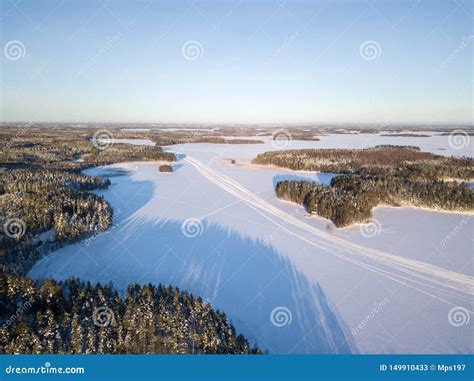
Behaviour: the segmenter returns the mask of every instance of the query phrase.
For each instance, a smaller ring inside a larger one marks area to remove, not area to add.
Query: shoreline
[[[249,161],[236,161],[235,165],[228,162],[234,159],[225,158],[226,159],[221,159],[225,166],[237,166],[249,168],[268,170],[276,170],[293,173],[300,173],[323,174],[334,174],[335,176],[340,175],[342,176],[347,174],[342,173],[324,172],[319,171],[301,170],[295,170],[288,168],[284,167],[280,167],[273,164],[254,164]],[[474,183],[474,178],[469,179],[469,180],[453,178],[446,178],[441,181],[450,182],[456,182],[460,183],[464,182],[469,184]]]
[[[257,170],[255,169],[268,170],[275,170],[292,173],[297,173],[320,174],[332,174],[332,172],[308,171],[310,170],[293,170],[288,168],[280,167],[272,164],[268,165],[260,164],[254,164],[247,160],[239,161],[236,160],[236,164],[231,164],[230,161],[234,159],[227,158],[221,159],[224,166],[229,167],[238,167],[252,169]]]

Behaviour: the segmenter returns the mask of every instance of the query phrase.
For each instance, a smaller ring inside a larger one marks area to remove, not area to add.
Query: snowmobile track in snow
[[[307,243],[335,256],[418,291],[451,305],[457,306],[462,303],[472,313],[472,297],[474,293],[474,278],[463,274],[451,271],[420,261],[395,255],[367,247],[330,234],[298,219],[278,208],[254,194],[234,180],[212,169],[199,161],[187,156],[184,160],[193,166],[202,176],[243,202],[256,211],[264,218],[287,233],[292,235]],[[305,236],[289,229],[290,225],[311,235]]]

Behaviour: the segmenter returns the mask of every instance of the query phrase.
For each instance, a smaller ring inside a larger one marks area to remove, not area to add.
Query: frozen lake
[[[123,163],[85,171],[92,175],[111,175],[111,188],[97,193],[104,195],[115,210],[114,227],[108,232],[61,249],[37,263],[29,274],[36,279],[48,276],[60,279],[76,276],[93,282],[112,283],[122,292],[130,282],[171,284],[199,295],[216,307],[225,311],[238,330],[261,347],[275,353],[472,353],[473,269],[473,225],[471,216],[409,208],[376,208],[373,212],[376,224],[335,229],[329,221],[316,217],[308,217],[303,208],[276,199],[273,188],[276,182],[285,178],[304,177],[322,183],[328,183],[332,175],[250,167],[247,163],[260,152],[276,149],[268,137],[260,137],[266,144],[233,145],[191,144],[173,146],[168,149],[181,155],[173,174],[160,174],[155,163]],[[434,136],[426,138],[384,137],[370,134],[322,136],[317,142],[291,141],[284,149],[311,148],[360,148],[383,144],[415,145],[424,150],[444,155],[472,156],[472,144],[458,149],[451,147],[446,136]],[[459,325],[459,315],[468,323]],[[237,160],[237,165],[231,165],[228,159]]]

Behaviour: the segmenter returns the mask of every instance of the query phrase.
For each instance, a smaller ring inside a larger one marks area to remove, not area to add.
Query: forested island
[[[272,135],[272,140],[278,140],[280,139],[287,140],[314,141],[320,141],[319,137],[315,136],[311,133],[306,133],[296,132],[291,134],[289,133],[283,133],[279,134],[278,132],[273,134]]]
[[[173,169],[171,165],[163,164],[165,165],[160,165],[159,168],[159,172],[168,173],[174,172],[173,171]]]
[[[313,213],[330,220],[338,227],[343,227],[356,222],[362,222],[371,217],[371,209],[379,205],[424,207],[440,210],[470,212],[474,210],[474,195],[466,183],[458,184],[454,182],[432,181],[415,181],[397,176],[375,176],[343,175],[334,177],[329,185],[320,185],[307,181],[286,181],[278,182],[276,186],[276,194],[279,198],[297,203],[304,206],[309,214]]]
[[[380,134],[380,136],[385,137],[413,137],[417,138],[418,137],[429,137],[432,135],[422,134],[404,133],[392,133],[390,134]]]
[[[2,225],[0,232],[0,351],[8,353],[261,353],[257,348],[251,349],[243,335],[237,335],[233,326],[224,313],[215,310],[201,299],[171,286],[153,285],[142,286],[130,285],[126,294],[121,296],[109,285],[92,285],[76,279],[60,282],[49,280],[34,282],[25,275],[36,261],[63,245],[106,231],[112,225],[113,211],[109,203],[91,191],[109,187],[109,179],[82,175],[81,170],[92,167],[127,161],[153,161],[170,163],[176,160],[175,154],[164,152],[160,146],[151,147],[126,144],[112,144],[102,147],[93,141],[94,130],[49,126],[42,128],[27,126],[23,129],[3,129],[0,133],[0,221]],[[103,319],[111,316],[111,320],[104,324]],[[161,164],[166,170],[171,165]]]
[[[307,211],[331,220],[338,228],[357,222],[362,222],[370,218],[372,209],[378,205],[409,206],[432,208],[439,210],[470,212],[474,211],[474,195],[466,182],[445,181],[453,179],[469,180],[473,178],[473,160],[466,158],[448,158],[419,151],[417,147],[379,146],[371,149],[349,150],[339,149],[317,150],[300,150],[268,152],[257,156],[252,163],[261,164],[271,164],[296,170],[308,170],[344,174],[334,177],[329,185],[318,185],[309,181],[282,181],[277,183],[275,192],[279,198],[294,202],[305,207]]]
[[[309,149],[274,151],[266,152],[259,155],[251,162],[255,164],[273,165],[294,170],[350,174],[371,175],[396,175],[414,179],[456,179],[469,180],[474,179],[474,160],[470,158],[461,158],[447,157],[421,151],[418,147],[411,146],[381,145],[373,148],[361,149]]]

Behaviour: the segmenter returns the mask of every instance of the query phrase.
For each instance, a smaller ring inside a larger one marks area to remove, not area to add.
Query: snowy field
[[[114,226],[110,231],[58,250],[36,264],[29,274],[36,279],[48,276],[60,279],[76,276],[93,282],[112,283],[120,290],[125,290],[129,282],[171,284],[199,295],[214,306],[225,311],[238,330],[260,346],[272,353],[474,353],[472,333],[474,284],[473,277],[473,222],[470,215],[406,208],[379,207],[375,209],[373,223],[336,230],[331,222],[318,217],[307,217],[304,208],[276,199],[273,188],[278,180],[302,177],[327,184],[333,175],[253,167],[247,163],[259,153],[277,149],[268,137],[259,137],[265,144],[240,145],[192,144],[173,146],[167,149],[181,155],[172,174],[159,173],[156,163],[125,163],[87,170],[86,174],[110,176],[112,184],[108,190],[100,191],[115,209]],[[348,135],[320,136],[321,141],[292,141],[278,147],[285,149],[312,148],[362,148],[382,144],[417,145],[423,150],[443,155],[474,156],[472,143],[459,148],[448,143],[448,136],[418,137],[384,137],[370,134]],[[229,159],[237,160],[237,165],[230,164]]]

